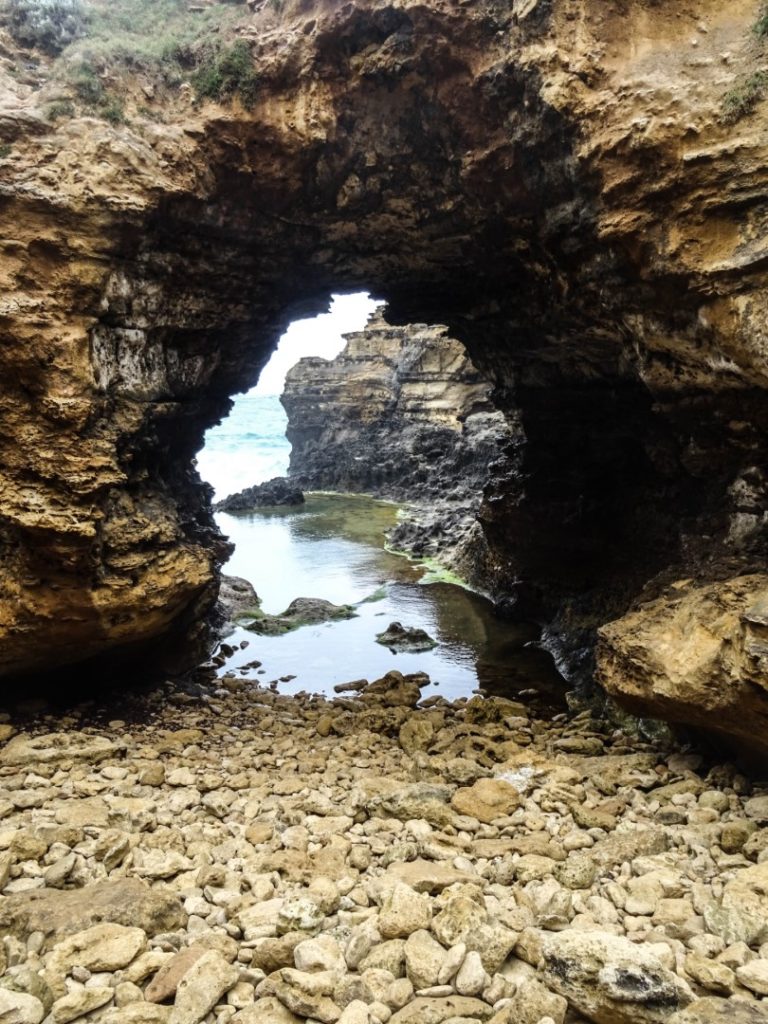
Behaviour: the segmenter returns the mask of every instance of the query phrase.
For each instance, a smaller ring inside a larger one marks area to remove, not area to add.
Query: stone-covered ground
[[[707,765],[697,753],[656,748],[603,726],[585,713],[546,720],[534,705],[478,697],[448,705],[421,677],[390,675],[350,696],[287,698],[233,674],[200,696],[178,695],[151,705],[143,721],[96,723],[79,712],[40,718],[31,732],[9,720],[0,730],[0,1022],[22,1024],[102,1021],[106,1024],[289,1024],[478,1024],[646,1024],[755,1024],[768,1021],[768,794],[729,765]]]

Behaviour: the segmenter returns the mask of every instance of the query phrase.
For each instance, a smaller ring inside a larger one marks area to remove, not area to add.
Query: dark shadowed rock
[[[404,627],[400,622],[392,622],[385,631],[377,635],[376,642],[387,647],[395,653],[415,653],[424,652],[432,649],[438,644],[423,629],[414,627]]]
[[[304,496],[300,488],[285,478],[276,477],[266,482],[248,488],[229,496],[216,504],[215,508],[220,511],[233,512],[245,512],[258,508],[288,506],[296,506],[304,503]]]
[[[277,636],[290,632],[302,626],[352,618],[356,616],[354,608],[348,605],[336,605],[328,601],[312,598],[296,598],[281,615],[274,616],[262,613],[246,624],[246,628],[262,635]]]

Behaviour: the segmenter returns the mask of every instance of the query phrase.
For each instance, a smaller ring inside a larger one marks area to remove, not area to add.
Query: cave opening
[[[282,693],[306,691],[333,695],[333,686],[363,677],[377,678],[394,669],[404,673],[424,673],[444,698],[468,697],[479,688],[509,696],[525,691],[550,706],[560,706],[564,687],[550,655],[538,647],[539,628],[530,621],[499,615],[492,599],[491,566],[478,515],[492,466],[518,441],[514,427],[493,404],[491,384],[476,370],[463,346],[442,327],[423,324],[391,325],[385,320],[386,305],[364,293],[332,296],[328,313],[291,323],[252,390],[234,398],[229,415],[208,431],[196,463],[201,476],[211,486],[216,525],[232,547],[222,570],[219,609],[224,640],[213,659],[219,678],[271,685]],[[405,635],[391,634],[392,625],[405,627]]]

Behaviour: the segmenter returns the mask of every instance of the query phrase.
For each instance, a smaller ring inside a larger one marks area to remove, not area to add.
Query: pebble
[[[11,723],[0,744],[0,1021],[60,1024],[86,1017],[109,1024],[389,1024],[417,1024],[430,1020],[533,1024],[610,1020],[656,1021],[635,992],[651,990],[659,1003],[683,1012],[698,990],[735,1015],[768,994],[768,795],[720,765],[707,772],[692,754],[663,751],[581,714],[540,720],[522,704],[491,697],[451,703],[437,697],[414,709],[426,679],[395,673],[332,698],[284,697],[245,679],[206,700],[169,701],[140,729],[115,720],[109,737],[78,726],[76,715],[27,734]],[[578,984],[556,969],[564,956],[581,966]]]

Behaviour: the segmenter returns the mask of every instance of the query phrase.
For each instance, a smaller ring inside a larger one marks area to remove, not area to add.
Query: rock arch
[[[513,597],[560,625],[571,640],[568,664],[590,668],[588,635],[640,599],[685,576],[711,583],[759,567],[765,548],[765,291],[763,243],[765,120],[727,127],[716,118],[721,95],[755,58],[748,42],[752,3],[669,3],[539,2],[364,0],[343,4],[287,0],[279,19],[269,4],[255,13],[250,41],[262,85],[254,108],[195,106],[181,95],[167,100],[165,122],[114,126],[85,117],[51,127],[35,113],[35,95],[16,93],[0,124],[16,151],[2,187],[2,468],[0,673],[38,671],[89,657],[167,648],[169,633],[200,623],[215,591],[216,567],[225,553],[190,465],[205,428],[225,413],[230,395],[252,384],[282,328],[299,311],[319,310],[331,290],[371,287],[388,302],[392,321],[445,322],[496,386],[499,404],[521,409],[528,442],[488,496],[484,520]]]

